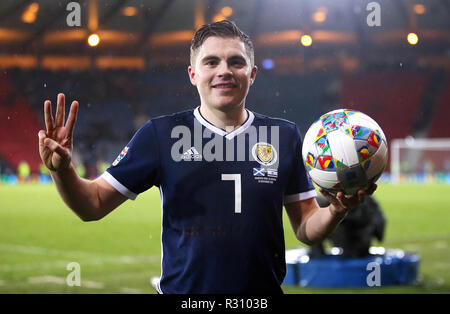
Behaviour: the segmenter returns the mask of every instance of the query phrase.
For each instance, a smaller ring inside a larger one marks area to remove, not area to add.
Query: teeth
[[[235,85],[231,84],[226,84],[224,85],[217,85],[214,87],[219,88],[231,88]]]

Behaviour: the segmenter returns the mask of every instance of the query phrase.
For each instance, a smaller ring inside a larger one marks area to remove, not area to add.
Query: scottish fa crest
[[[267,166],[269,166],[273,164],[277,161],[277,152],[273,146],[274,145],[268,144],[270,143],[259,142],[254,145],[252,149],[252,155],[254,159],[255,160],[262,165]]]

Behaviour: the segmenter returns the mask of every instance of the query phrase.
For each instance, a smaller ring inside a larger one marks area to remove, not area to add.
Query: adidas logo
[[[188,151],[184,152],[181,158],[183,159],[181,160],[200,160],[202,159],[202,155],[198,153],[198,152],[195,147],[191,147]]]

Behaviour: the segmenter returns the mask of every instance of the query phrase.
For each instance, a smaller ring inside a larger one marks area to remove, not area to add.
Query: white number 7
[[[235,213],[241,213],[241,174],[222,174],[221,178],[223,182],[224,181],[234,181],[235,183]]]

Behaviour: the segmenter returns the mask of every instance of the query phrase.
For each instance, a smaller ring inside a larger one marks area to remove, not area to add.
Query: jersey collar
[[[248,115],[247,119],[242,125],[230,132],[229,133],[224,130],[220,128],[219,128],[208,121],[201,115],[199,110],[200,106],[195,109],[193,113],[198,122],[207,128],[211,131],[221,136],[223,136],[227,139],[230,140],[246,130],[253,122],[254,118],[254,114],[250,110],[244,109],[247,111]]]

